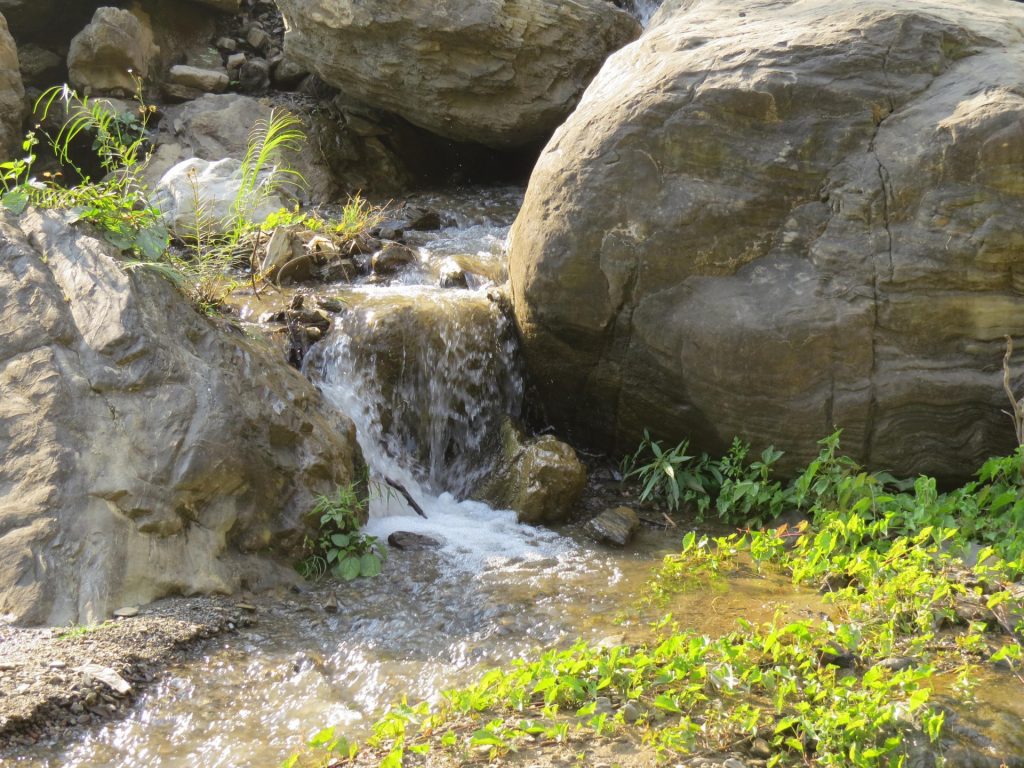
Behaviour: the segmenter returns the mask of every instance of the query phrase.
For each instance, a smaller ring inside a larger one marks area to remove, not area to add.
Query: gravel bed
[[[146,685],[156,679],[164,668],[207,639],[254,624],[256,607],[223,597],[171,598],[142,607],[135,616],[116,618],[96,627],[20,628],[0,623],[0,758],[6,749],[32,744],[68,729],[90,726],[123,714]]]

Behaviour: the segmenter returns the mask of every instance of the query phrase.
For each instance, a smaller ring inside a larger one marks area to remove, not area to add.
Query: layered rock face
[[[552,421],[582,442],[623,449],[635,446],[645,425],[666,438],[690,437],[702,448],[722,451],[733,434],[786,450],[790,468],[812,456],[818,438],[842,426],[845,450],[872,465],[905,474],[923,471],[951,479],[968,475],[985,456],[1012,447],[999,371],[1005,334],[1024,334],[1024,173],[1024,5],[1006,0],[973,3],[915,2],[668,0],[642,39],[611,58],[541,156],[511,235],[511,280],[527,361]]]
[[[348,95],[371,106],[398,114],[414,124],[444,137],[502,148],[521,146],[543,139],[566,117],[607,55],[639,35],[639,24],[629,15],[604,0],[516,0],[386,0],[370,3],[342,0],[281,0],[279,5],[286,19],[285,52],[293,59]]]
[[[0,158],[7,159],[14,156],[21,143],[21,120],[24,110],[23,100],[24,92],[19,66],[18,53],[15,43],[9,32],[4,16],[0,14]]]
[[[101,242],[64,224],[58,214],[29,214],[17,225],[0,221],[0,435],[0,613],[26,623],[90,622],[104,619],[112,609],[174,593],[226,592],[283,578],[287,570],[257,553],[288,554],[300,541],[313,496],[352,481],[358,454],[351,422],[325,406],[314,388],[267,346],[197,315],[167,280],[143,270],[126,273]]]

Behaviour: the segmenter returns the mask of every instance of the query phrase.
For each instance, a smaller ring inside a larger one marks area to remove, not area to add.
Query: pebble
[[[642,717],[644,713],[643,709],[638,702],[634,700],[629,700],[621,709],[624,721],[629,724],[634,723]]]
[[[731,757],[723,761],[722,768],[747,768],[745,763],[741,760],[735,757]]]
[[[762,738],[756,738],[753,742],[751,748],[751,753],[754,757],[761,758],[768,758],[773,754],[770,746],[766,740]]]
[[[114,611],[113,614],[115,618],[129,618],[137,616],[139,614],[140,610],[139,606],[125,606]]]
[[[249,613],[253,613],[257,612],[257,607],[251,604],[243,602],[235,604],[238,609]]]

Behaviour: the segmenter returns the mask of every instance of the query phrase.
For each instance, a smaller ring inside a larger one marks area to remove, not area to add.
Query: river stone
[[[147,269],[126,270],[104,242],[55,213],[28,213],[16,225],[0,219],[0,405],[0,614],[22,623],[90,624],[102,621],[117,607],[142,604],[168,594],[224,593],[295,579],[290,564],[299,551],[314,498],[353,481],[358,453],[352,423],[325,404],[311,384],[284,363],[280,350],[197,313],[169,281]]]
[[[397,531],[392,533],[388,536],[387,541],[390,546],[400,550],[409,551],[420,551],[439,548],[442,543],[434,538],[427,535],[404,531]]]
[[[14,156],[20,148],[22,133],[21,119],[24,113],[24,90],[20,73],[18,53],[14,40],[10,34],[4,16],[0,14],[0,158],[6,160]]]
[[[398,114],[410,122],[444,137],[502,148],[522,146],[544,138],[571,112],[584,88],[608,54],[638,36],[640,25],[628,14],[601,0],[521,0],[512,4],[499,0],[381,0],[370,4],[351,0],[281,0],[278,4],[286,20],[285,51],[288,56],[349,96],[374,107]]]
[[[627,546],[640,526],[640,520],[635,511],[628,507],[621,506],[605,510],[586,524],[586,532],[598,541],[621,547]]]
[[[552,524],[566,521],[581,497],[586,483],[586,470],[571,447],[550,435],[528,438],[509,419],[502,424],[500,456],[491,475],[478,486],[473,496],[495,507],[514,510],[520,522],[535,524]]]
[[[817,440],[842,426],[844,450],[866,464],[907,476],[925,471],[951,481],[968,475],[987,456],[1012,449],[999,373],[1005,334],[1024,335],[1024,176],[1019,172],[1024,159],[1024,5],[1003,0],[974,3],[855,0],[698,0],[666,4],[642,39],[611,57],[538,161],[510,238],[510,278],[527,363],[551,422],[578,443],[624,452],[638,443],[645,427],[668,440],[690,437],[693,447],[721,453],[734,435],[787,451],[779,469],[789,472],[818,453]]]
[[[136,77],[145,80],[149,77],[152,63],[159,51],[154,42],[152,30],[130,11],[117,8],[104,6],[96,9],[91,21],[71,42],[67,59],[70,83],[76,88],[89,93],[103,92],[130,95],[136,91]]]

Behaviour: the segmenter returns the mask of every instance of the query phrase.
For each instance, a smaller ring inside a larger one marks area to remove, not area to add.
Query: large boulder
[[[141,16],[119,8],[104,6],[96,9],[90,23],[72,39],[67,59],[70,83],[76,88],[89,93],[97,92],[130,95],[136,91],[136,79],[147,80],[159,51],[154,41],[153,31]]]
[[[20,148],[22,130],[21,119],[24,113],[24,90],[20,73],[18,53],[15,43],[9,31],[4,16],[0,14],[0,158],[6,160],[12,157]]]
[[[582,92],[607,55],[639,35],[639,24],[627,13],[602,0],[523,0],[513,3],[496,0],[383,0],[369,4],[350,0],[281,0],[279,5],[286,19],[285,47],[290,57],[351,97],[398,115],[441,136],[501,148],[525,145],[545,138],[571,111]]]
[[[816,452],[815,440],[843,426],[843,448],[871,465],[903,473],[930,472],[949,479],[964,477],[987,455],[1012,447],[999,373],[1004,334],[1024,334],[1024,174],[1024,5],[1006,0],[973,3],[858,0],[683,0],[669,0],[642,39],[612,57],[541,155],[510,238],[510,276],[527,361],[551,421],[582,442],[623,450],[636,445],[644,427],[671,439],[689,436],[699,447],[722,451],[734,434],[783,448],[790,469]]]
[[[266,559],[268,551],[288,556],[301,541],[313,496],[351,482],[358,454],[351,422],[325,406],[315,389],[268,346],[196,313],[168,280],[142,268],[127,272],[104,244],[50,213],[26,215],[18,225],[0,220],[0,478],[0,615],[27,623],[93,622],[107,617],[112,609],[174,593],[226,592],[284,578],[288,569]]]

